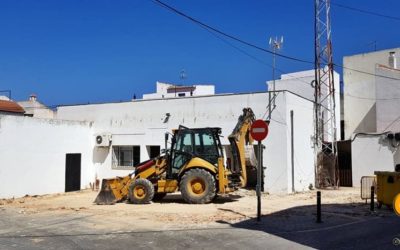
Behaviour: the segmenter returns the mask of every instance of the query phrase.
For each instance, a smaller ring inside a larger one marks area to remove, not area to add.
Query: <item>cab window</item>
[[[200,132],[195,134],[195,153],[200,157],[208,161],[213,164],[217,164],[219,155],[218,152],[218,148],[214,137],[211,133],[204,131],[205,132]]]

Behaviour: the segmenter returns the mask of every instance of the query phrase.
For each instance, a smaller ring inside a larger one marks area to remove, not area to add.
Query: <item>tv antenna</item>
[[[185,83],[185,78],[186,80],[187,76],[185,69],[182,69],[180,72],[180,78],[183,84]]]
[[[271,115],[276,106],[275,101],[276,96],[275,87],[275,78],[276,58],[276,52],[282,48],[283,44],[283,36],[281,36],[279,40],[276,36],[275,38],[270,37],[269,42],[270,48],[272,48],[273,52],[273,57],[272,74],[272,78],[273,82],[272,89],[273,94],[271,96],[271,88],[268,87],[268,98],[269,96],[268,109],[269,109],[268,120],[271,120]]]

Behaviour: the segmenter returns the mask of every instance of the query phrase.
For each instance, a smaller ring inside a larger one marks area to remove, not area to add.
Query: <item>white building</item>
[[[28,101],[19,101],[18,104],[23,107],[25,111],[25,115],[37,118],[41,118],[50,119],[54,118],[54,111],[49,108],[37,100],[37,96],[35,94],[31,94]]]
[[[343,61],[344,67],[343,76],[344,74],[344,116],[345,136],[348,140],[354,133],[363,132],[371,133],[387,131],[391,130],[396,131],[400,131],[400,122],[395,120],[399,117],[400,113],[398,108],[400,104],[400,90],[399,86],[400,72],[400,64],[399,62],[400,48],[384,50],[374,52],[344,57]]]
[[[146,160],[158,154],[164,147],[164,134],[181,125],[189,127],[222,127],[222,141],[228,158],[229,144],[227,137],[235,126],[243,108],[251,107],[258,119],[265,119],[267,114],[268,92],[259,93],[212,95],[205,95],[186,97],[135,100],[127,102],[65,106],[59,107],[55,119],[39,119],[35,117],[0,115],[0,198],[18,197],[28,194],[37,195],[89,188],[101,179],[127,175],[133,171],[133,165]],[[275,193],[289,193],[293,190],[298,191],[308,190],[309,186],[314,184],[314,160],[312,144],[313,126],[313,103],[305,98],[287,91],[277,91],[276,105],[270,125],[269,135],[263,142],[266,148],[263,154],[263,164],[266,168],[264,186],[266,192]],[[99,147],[95,145],[96,135],[104,135],[107,147]],[[16,188],[11,184],[17,179],[24,184]],[[291,111],[293,111],[293,125],[291,129]],[[292,159],[292,141],[294,150]],[[293,129],[293,139],[291,135]]]
[[[97,134],[111,135],[111,147],[93,147],[93,162],[96,175],[100,178],[109,178],[118,175],[123,176],[133,171],[132,165],[150,158],[152,154],[157,154],[164,146],[164,133],[182,125],[189,127],[221,127],[223,132],[222,143],[226,149],[229,144],[227,137],[233,129],[244,107],[251,107],[255,113],[257,118],[265,118],[268,93],[251,93],[249,94],[238,94],[203,96],[198,97],[139,100],[123,103],[110,103],[59,107],[57,114],[57,119],[78,121],[93,122],[93,142]],[[314,185],[314,175],[313,152],[311,138],[313,132],[312,115],[313,106],[311,102],[289,92],[282,91],[278,93],[277,101],[276,118],[270,123],[270,134],[264,142],[266,149],[264,153],[264,164],[267,168],[265,180],[265,190],[269,192],[281,193],[291,192],[292,177],[294,178],[296,191],[307,190],[310,184]],[[294,113],[295,172],[295,176],[291,174],[291,158],[290,113],[292,109]]]
[[[375,171],[394,171],[396,165],[400,164],[400,149],[399,151],[400,141],[394,138],[390,139],[387,134],[378,134],[374,135],[370,134],[358,134],[354,139],[351,145],[352,157],[352,181],[354,187],[360,187],[360,181],[362,176],[373,176]]]
[[[153,99],[166,98],[185,97],[194,96],[215,95],[215,85],[194,85],[186,86],[166,83],[158,82],[157,80],[156,87],[156,93],[146,94],[143,95],[143,99]]]
[[[284,90],[289,90],[294,93],[313,101],[314,101],[314,88],[312,83],[315,79],[315,70],[308,70],[306,71],[297,72],[286,74],[282,74],[280,79],[273,80],[267,81],[268,90],[270,91],[277,90],[275,91]],[[335,72],[335,80],[338,80],[338,76]],[[275,84],[275,89],[274,86],[274,82]]]
[[[277,90],[275,91],[286,90],[291,91],[291,92],[307,99],[313,102],[315,101],[315,91],[314,87],[315,75],[315,70],[306,70],[308,71],[303,71],[285,74],[282,74],[280,79],[276,79],[275,81],[267,81],[268,90],[270,91]],[[334,71],[335,102],[336,129],[337,139],[338,140],[340,139],[341,129],[342,129],[340,125],[341,117],[340,86],[340,77],[338,73]],[[328,141],[333,139],[329,138],[328,137]],[[326,106],[330,106],[328,103]],[[327,133],[331,135],[333,133]]]
[[[93,148],[91,127],[90,123],[83,122],[39,119],[25,116],[4,115],[0,114],[0,198],[4,198],[21,197],[25,195],[36,195],[54,193],[77,190],[88,188],[93,184],[95,177],[92,161],[92,154]]]

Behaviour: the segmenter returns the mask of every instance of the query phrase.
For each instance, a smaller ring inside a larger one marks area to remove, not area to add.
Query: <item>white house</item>
[[[399,62],[400,48],[395,48],[384,50],[343,57],[344,68],[343,72],[344,80],[344,117],[345,135],[346,139],[351,138],[354,133],[363,132],[368,132],[373,133],[391,130],[396,131],[400,131],[400,122],[396,120],[400,113],[398,108],[400,104],[400,90],[399,86],[400,78],[400,64]]]
[[[356,187],[360,186],[361,177],[366,176],[373,176],[375,171],[394,171],[396,165],[400,164],[400,141],[398,136],[392,138],[386,134],[358,134],[353,140],[351,145],[352,157],[352,170],[353,186]]]
[[[228,156],[230,151],[227,137],[235,126],[243,108],[251,107],[258,119],[266,119],[267,114],[268,92],[237,94],[214,94],[214,87],[211,92],[195,92],[192,96],[134,100],[127,102],[96,104],[62,106],[58,108],[54,119],[47,119],[23,116],[0,115],[0,198],[18,197],[27,194],[44,194],[75,190],[91,187],[100,179],[126,175],[133,171],[133,165],[158,155],[164,147],[164,134],[181,125],[189,127],[222,127],[222,143]],[[314,160],[312,144],[313,124],[313,105],[311,101],[289,91],[277,91],[276,105],[270,125],[269,136],[262,142],[266,147],[263,154],[263,163],[265,169],[264,190],[271,193],[287,193],[306,190],[314,183]],[[96,138],[99,135],[104,137],[105,148],[96,146]],[[25,184],[15,188],[10,184],[17,179]],[[293,116],[293,127],[291,127],[291,112]],[[202,88],[196,85],[196,91]],[[166,86],[160,83],[158,87]],[[294,150],[292,155],[292,143]]]
[[[191,85],[189,86],[173,84],[158,82],[157,80],[156,87],[156,93],[146,94],[143,95],[143,99],[151,99],[168,98],[185,97],[194,96],[211,95],[215,95],[215,85]]]
[[[31,94],[28,100],[26,101],[19,101],[18,104],[24,108],[26,117],[27,116],[31,116],[37,118],[41,118],[50,119],[54,118],[54,111],[38,101],[37,98],[36,94]]]
[[[307,70],[298,72],[282,74],[280,79],[272,80],[267,82],[268,90],[271,91],[275,90],[278,91],[283,90],[287,90],[291,92],[307,99],[311,101],[315,100],[314,88],[315,72],[314,70]],[[341,116],[340,109],[341,111],[340,92],[340,77],[338,73],[334,72],[335,101],[336,130],[337,140],[339,140],[341,132],[341,128],[340,124]]]
[[[96,135],[107,135],[112,138],[110,147],[93,147],[93,167],[98,178],[109,178],[117,175],[122,176],[132,172],[132,165],[148,159],[153,155],[157,155],[164,146],[164,133],[182,125],[189,127],[221,127],[223,132],[222,142],[225,148],[229,147],[227,137],[233,129],[244,107],[251,107],[255,113],[257,118],[265,119],[268,93],[235,94],[203,96],[180,98],[166,98],[146,100],[137,100],[130,102],[80,105],[59,107],[57,111],[57,119],[74,121],[93,122],[92,139],[93,143]],[[312,102],[286,91],[277,92],[277,107],[274,120],[270,123],[270,133],[268,137],[263,143],[266,147],[264,154],[264,164],[267,168],[265,175],[265,190],[269,192],[282,193],[291,192],[292,178],[294,178],[295,191],[307,190],[310,184],[314,185],[314,175],[313,152],[311,138],[313,132],[312,115]],[[292,109],[294,114],[295,173],[292,177],[291,154],[291,142],[290,113]]]
[[[0,198],[4,198],[21,197],[25,195],[36,195],[54,193],[77,190],[88,188],[93,184],[95,177],[95,173],[92,162],[93,149],[91,124],[87,122],[69,121],[41,119],[25,116],[5,115],[0,114]]]

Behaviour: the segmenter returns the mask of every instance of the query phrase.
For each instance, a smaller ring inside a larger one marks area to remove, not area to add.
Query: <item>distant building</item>
[[[186,97],[194,96],[215,95],[215,85],[180,85],[158,82],[157,81],[157,86],[156,93],[146,94],[143,95],[143,99],[156,99],[165,98]]]
[[[8,97],[4,96],[0,96],[0,115],[12,115],[23,116],[25,112],[23,108],[17,103],[9,99]]]
[[[308,99],[314,101],[314,89],[312,83],[315,79],[315,70],[306,70],[308,71],[303,71],[286,74],[282,74],[280,79],[275,79],[275,90],[277,91],[284,90],[288,90],[292,92]],[[273,91],[274,89],[273,85],[274,81],[270,80],[271,81],[267,81],[268,91]],[[336,73],[334,77],[338,76]]]
[[[315,101],[314,93],[315,91],[313,83],[315,79],[315,70],[305,70],[307,71],[302,71],[290,73],[282,74],[280,79],[275,79],[275,87],[273,86],[274,82],[273,80],[267,81],[268,91],[273,91],[275,88],[275,91],[289,91],[294,94],[298,95],[309,100],[313,102]],[[340,140],[341,130],[342,132],[341,119],[342,119],[341,112],[340,82],[340,75],[334,71],[335,98],[335,108],[336,124],[336,128],[337,140]],[[272,111],[272,119],[274,116],[274,111]]]
[[[400,72],[400,66],[399,62],[400,48],[390,49],[344,57],[343,62],[344,68],[343,72],[344,80],[344,118],[345,136],[348,140],[355,133],[364,132],[371,133],[387,131],[400,131],[400,111],[398,107],[400,106]]]
[[[23,107],[25,111],[25,115],[37,118],[41,118],[50,119],[54,118],[54,111],[49,108],[37,100],[37,96],[35,94],[31,94],[28,101],[22,101],[18,102],[19,105]]]

